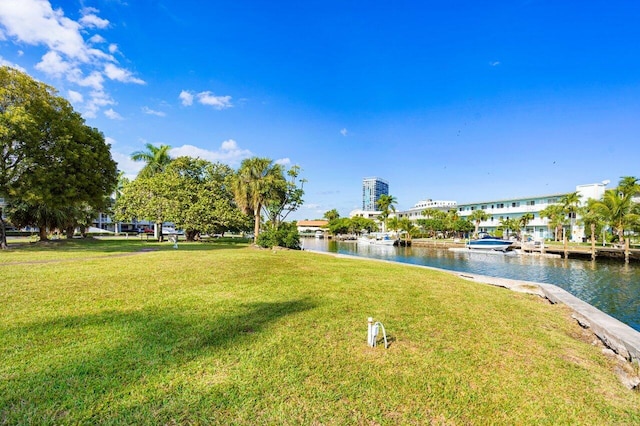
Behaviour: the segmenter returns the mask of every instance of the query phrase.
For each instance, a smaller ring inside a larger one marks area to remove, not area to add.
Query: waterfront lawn
[[[414,267],[331,257],[307,252],[259,250],[245,246],[211,243],[173,245],[114,240],[70,243],[57,249],[35,245],[0,253],[0,423],[17,424],[164,424],[171,423],[274,424],[631,424],[640,422],[640,394],[624,389],[613,372],[613,366],[562,306],[549,304],[539,298],[458,279],[452,275]],[[392,344],[389,349],[366,347],[366,319],[369,315],[384,323]],[[15,261],[23,249],[33,263]]]

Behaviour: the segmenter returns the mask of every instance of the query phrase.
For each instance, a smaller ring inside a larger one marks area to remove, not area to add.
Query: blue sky
[[[173,154],[198,156],[237,167],[242,159],[254,155],[301,166],[306,183],[305,205],[293,218],[318,218],[335,207],[343,216],[361,205],[361,179],[375,175],[387,180],[401,210],[424,198],[470,202],[573,191],[577,185],[640,175],[640,4],[636,1],[445,1],[307,1],[31,0],[1,0],[0,5],[0,63],[15,66],[58,89],[88,121],[106,135],[120,169],[133,176],[141,166],[127,158],[147,143],[171,145]]]

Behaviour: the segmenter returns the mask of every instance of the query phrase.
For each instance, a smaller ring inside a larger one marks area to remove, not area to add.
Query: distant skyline
[[[0,64],[16,67],[56,88],[91,125],[103,132],[122,171],[133,177],[143,167],[128,158],[147,143],[171,145],[171,156],[192,155],[238,167],[242,159],[252,156],[267,157],[286,165],[300,165],[305,180],[305,204],[292,218],[314,220],[335,207],[343,216],[362,205],[362,178],[376,176],[389,182],[389,193],[398,200],[398,209],[406,210],[422,199],[451,200],[463,203],[570,192],[578,185],[611,180],[610,188],[623,176],[640,176],[640,6],[639,2],[467,1],[436,2],[248,1],[230,1],[4,0],[0,2]]]

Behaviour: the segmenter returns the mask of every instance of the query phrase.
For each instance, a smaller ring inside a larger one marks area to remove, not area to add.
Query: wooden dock
[[[598,258],[619,259],[626,262],[635,261],[640,261],[640,249],[631,249],[627,247],[602,246],[588,247],[577,247],[554,245],[544,245],[542,246],[530,245],[526,244],[514,246],[526,253],[532,253],[551,254],[558,255],[563,258],[569,258],[590,259],[594,260]]]

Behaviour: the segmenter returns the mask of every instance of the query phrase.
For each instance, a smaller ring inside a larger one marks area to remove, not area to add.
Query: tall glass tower
[[[363,178],[362,207],[363,211],[377,211],[377,201],[381,195],[389,195],[389,186],[388,182],[377,177]]]

